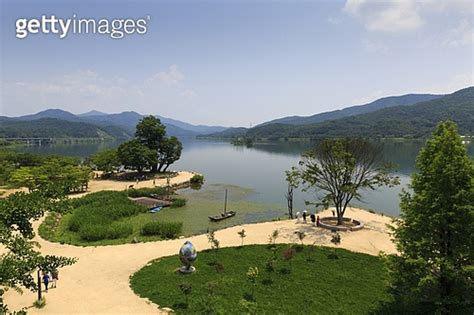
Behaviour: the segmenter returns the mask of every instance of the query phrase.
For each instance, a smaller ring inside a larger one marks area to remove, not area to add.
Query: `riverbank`
[[[46,306],[42,309],[28,308],[30,314],[110,313],[117,314],[155,314],[164,313],[157,306],[135,295],[129,285],[129,277],[153,259],[177,254],[185,239],[181,239],[143,243],[96,247],[79,247],[48,242],[36,236],[41,247],[40,251],[45,254],[52,254],[78,258],[78,262],[72,266],[61,269],[58,287],[46,293]],[[283,220],[262,223],[241,225],[217,231],[216,236],[222,247],[240,246],[241,240],[237,232],[245,228],[246,233],[245,244],[267,244],[269,235],[275,230],[279,231],[278,243],[293,243],[300,242],[294,232],[303,230],[306,234],[305,243],[327,246],[335,246],[330,242],[331,236],[330,231],[314,227],[310,224],[296,223],[296,220]],[[391,223],[391,218],[359,209],[352,208],[347,210],[345,215],[365,222],[364,230],[353,232],[341,232],[341,244],[337,247],[377,256],[381,250],[386,253],[396,253],[396,249],[389,236],[387,225]],[[36,297],[35,293],[25,291],[22,296],[10,289],[4,297],[11,310],[18,310],[24,307],[30,307]],[[197,235],[186,239],[191,241],[199,251],[210,248],[206,235]],[[331,215],[331,210],[320,213],[320,217]],[[36,230],[40,222],[35,222]],[[176,265],[181,265],[177,260]]]
[[[68,195],[72,198],[77,198],[92,193],[105,190],[110,191],[118,191],[127,190],[131,185],[134,188],[148,188],[156,186],[163,186],[167,185],[167,178],[160,178],[158,179],[153,179],[138,181],[124,181],[110,180],[94,179],[90,180],[87,191],[85,192]],[[179,171],[176,176],[170,178],[170,185],[179,187],[188,184],[193,176],[198,173],[188,171]],[[20,188],[16,189],[0,189],[0,198],[5,197],[16,192],[23,191],[28,192],[27,188]]]

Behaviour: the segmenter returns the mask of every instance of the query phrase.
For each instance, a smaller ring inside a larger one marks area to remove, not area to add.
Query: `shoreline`
[[[105,179],[97,179],[93,178],[89,182],[87,191],[68,195],[69,198],[78,198],[86,195],[92,193],[106,190],[107,191],[120,191],[127,190],[131,184],[135,188],[151,188],[155,186],[166,186],[166,178],[159,178],[155,179],[155,185],[153,185],[153,179],[138,181],[138,185],[136,181],[121,181]],[[170,178],[170,182],[171,186],[179,186],[188,184],[191,178],[198,173],[191,171],[176,171],[177,175]],[[4,198],[16,192],[29,192],[25,186],[20,188],[14,188],[10,189],[6,188],[0,188],[0,198]]]
[[[81,247],[49,242],[36,235],[35,240],[39,242],[42,254],[52,254],[78,258],[78,263],[61,269],[57,289],[53,289],[45,294],[47,302],[43,309],[29,308],[28,312],[32,314],[69,313],[122,313],[159,314],[165,312],[159,306],[135,295],[129,285],[129,277],[153,260],[163,257],[176,255],[185,240],[190,240],[199,251],[210,248],[206,235],[200,234],[191,237],[151,242],[94,247]],[[267,244],[269,235],[275,230],[279,231],[278,243],[300,243],[294,231],[304,231],[307,235],[304,241],[307,245],[313,243],[320,246],[335,247],[330,241],[331,231],[298,222],[294,219],[239,225],[216,231],[216,237],[221,243],[221,247],[233,247],[240,246],[241,240],[236,233],[242,229],[246,230],[245,244]],[[396,253],[396,249],[390,238],[386,225],[391,223],[391,218],[355,208],[349,208],[346,216],[361,220],[366,224],[363,230],[352,232],[341,232],[341,244],[336,247],[372,255],[378,255],[380,251],[390,254]],[[5,295],[5,301],[13,311],[32,305],[37,293],[26,291],[21,295],[10,289]],[[320,213],[320,215],[330,215],[331,208]],[[34,223],[35,231],[43,219]]]

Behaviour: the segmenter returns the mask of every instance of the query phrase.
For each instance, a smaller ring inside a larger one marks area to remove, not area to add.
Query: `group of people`
[[[49,284],[51,281],[51,288],[56,288],[57,282],[59,279],[59,274],[57,270],[55,270],[51,272],[43,271],[43,275],[42,277],[43,283],[45,286],[45,291],[48,292]]]
[[[314,213],[311,213],[309,216],[311,221],[313,225],[319,227],[320,225],[320,217]],[[302,217],[303,223],[307,223],[308,212],[305,209],[302,214]],[[297,223],[301,222],[300,213],[301,212],[297,212],[296,215],[297,219]]]

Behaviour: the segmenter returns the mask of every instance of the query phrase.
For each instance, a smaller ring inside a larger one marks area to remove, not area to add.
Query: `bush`
[[[186,199],[178,198],[174,198],[171,205],[172,208],[182,207],[186,205]]]
[[[150,197],[153,195],[161,196],[165,196],[167,193],[166,189],[162,187],[158,187],[148,188],[144,187],[146,188],[133,189],[129,189],[127,192],[128,196],[133,198],[142,197]]]
[[[204,176],[199,174],[195,174],[190,180],[190,183],[193,184],[203,184],[204,182]]]
[[[132,234],[133,232],[133,228],[131,224],[130,223],[118,222],[114,222],[108,227],[107,232],[107,238],[110,239],[115,239],[124,238]]]
[[[93,224],[87,224],[89,225],[84,225],[80,227],[79,232],[80,238],[86,241],[97,241],[102,240],[107,238],[107,227],[102,225],[97,224],[91,225]]]
[[[160,236],[164,238],[176,238],[182,231],[182,222],[158,222],[149,222],[143,225],[140,233],[144,236]]]

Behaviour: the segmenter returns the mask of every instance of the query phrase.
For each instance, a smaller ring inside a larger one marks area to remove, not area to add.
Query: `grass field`
[[[144,241],[150,241],[178,237],[182,231],[182,224],[178,222],[164,222],[158,219],[156,214],[148,213],[148,209],[129,200],[126,192],[108,191],[97,192],[81,198],[72,200],[74,211],[61,217],[55,213],[49,214],[39,228],[40,236],[50,241],[83,246],[111,245],[129,243],[133,240]],[[154,229],[149,229],[144,233],[143,228],[152,223],[156,224]]]
[[[386,290],[386,274],[381,260],[377,257],[347,251],[340,249],[336,250],[322,247],[296,246],[295,256],[289,262],[282,257],[289,245],[277,245],[274,250],[265,245],[252,245],[234,248],[223,248],[218,250],[217,254],[212,250],[199,252],[195,265],[198,270],[192,274],[185,275],[175,272],[181,264],[177,256],[163,258],[153,262],[134,274],[131,280],[131,286],[135,293],[163,307],[169,307],[182,314],[207,313],[241,314],[367,314],[377,309],[379,305],[390,300],[389,295]],[[257,267],[259,271],[255,286],[248,280],[247,273],[249,267]],[[190,289],[190,295],[185,296],[179,286]],[[274,257],[272,271],[266,264]]]

